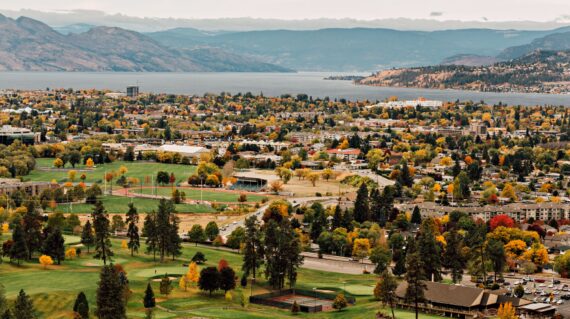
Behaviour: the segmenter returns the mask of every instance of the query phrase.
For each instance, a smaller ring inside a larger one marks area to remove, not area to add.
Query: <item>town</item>
[[[570,318],[570,110],[565,106],[488,104],[482,101],[405,100],[394,96],[381,100],[353,100],[297,95],[266,96],[247,92],[192,95],[150,93],[131,85],[124,91],[57,89],[0,91],[0,215],[1,233],[0,318],[40,318],[324,318]]]

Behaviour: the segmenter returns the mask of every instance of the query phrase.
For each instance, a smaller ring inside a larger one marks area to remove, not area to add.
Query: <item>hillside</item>
[[[570,30],[569,32],[557,33],[548,35],[544,37],[533,40],[531,43],[519,46],[511,47],[506,49],[497,56],[498,59],[503,60],[509,60],[517,58],[534,51],[539,50],[570,50]]]
[[[409,87],[424,88],[455,89],[500,92],[570,93],[570,51],[536,51],[517,59],[507,62],[496,63],[489,66],[481,66],[443,65],[424,67],[394,69],[382,71],[359,81],[357,84],[377,86]]]
[[[142,34],[118,28],[95,27],[86,32],[79,33],[61,34],[42,22],[24,17],[13,20],[0,15],[0,71],[140,71],[159,72],[232,71],[286,72],[291,70],[259,61],[252,58],[242,57],[234,53],[227,53],[221,50],[213,50],[207,59],[202,52],[194,50],[188,51],[171,49]]]
[[[460,54],[466,55],[495,56],[508,47],[527,44],[536,39],[552,33],[563,32],[563,29],[546,31],[526,31],[479,29],[446,30],[429,32],[423,31],[402,31],[389,29],[367,28],[353,28],[349,29],[337,28],[299,31],[287,30],[279,30],[236,32],[205,32],[194,29],[180,28],[146,34],[163,45],[180,49],[187,49],[208,47],[221,49],[242,55],[257,57],[263,61],[298,70],[311,71],[369,71],[394,67],[407,67],[437,64],[448,57]]]

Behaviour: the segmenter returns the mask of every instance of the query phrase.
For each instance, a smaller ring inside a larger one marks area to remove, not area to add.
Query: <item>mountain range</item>
[[[61,71],[153,71],[175,72],[220,71],[287,72],[294,70],[303,71],[324,71],[369,72],[397,67],[412,67],[434,65],[485,65],[517,58],[535,50],[561,50],[570,49],[570,27],[537,31],[470,29],[430,31],[406,31],[376,28],[334,28],[314,30],[276,30],[236,32],[232,31],[206,31],[193,28],[176,28],[157,32],[143,33],[116,27],[95,26],[85,23],[53,28],[39,21],[25,17],[14,19],[0,15],[0,70]]]
[[[198,48],[178,50],[164,46],[146,35],[136,32],[114,27],[94,27],[85,32],[79,33],[61,34],[42,22],[24,17],[13,19],[0,15],[0,70],[5,71],[136,71],[169,72],[220,71],[285,72],[292,70],[260,61],[253,58],[223,51],[213,48]]]
[[[570,26],[548,31],[530,31],[475,29],[467,29],[436,31],[401,31],[389,29],[374,29],[364,28],[308,30],[304,31],[278,30],[239,32],[205,32],[194,29],[174,29],[146,34],[166,46],[183,49],[206,46],[219,48],[229,52],[258,58],[267,62],[298,70],[311,71],[369,71],[397,67],[405,67],[431,65],[443,63],[462,63],[461,58],[458,62],[449,59],[454,56],[465,58],[471,56],[472,63],[488,64],[502,59],[503,51],[527,45],[542,38],[570,32]]]

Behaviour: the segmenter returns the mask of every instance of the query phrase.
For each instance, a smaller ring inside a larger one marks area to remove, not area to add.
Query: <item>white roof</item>
[[[206,152],[207,150],[206,148],[197,146],[181,145],[170,144],[166,144],[159,147],[159,150],[163,151],[181,153],[189,154]]]

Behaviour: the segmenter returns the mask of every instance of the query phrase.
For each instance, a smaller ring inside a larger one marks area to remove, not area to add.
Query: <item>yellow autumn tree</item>
[[[497,313],[497,317],[500,319],[517,319],[519,318],[516,314],[515,308],[513,307],[511,303],[503,303],[505,304],[501,304],[499,308]]]
[[[542,245],[537,243],[536,243],[532,245],[530,249],[526,250],[522,256],[522,259],[527,260],[534,263],[537,267],[542,267],[547,264],[549,260],[548,253],[547,249]]]
[[[510,183],[506,183],[504,186],[502,191],[501,194],[502,197],[510,198],[513,202],[517,201],[518,197],[517,197],[515,189]]]
[[[371,246],[370,243],[369,239],[365,238],[358,238],[354,240],[353,247],[353,256],[358,258],[359,259],[363,259],[369,255]]]
[[[75,182],[74,181],[76,177],[77,172],[75,170],[71,170],[69,171],[68,172],[68,177],[71,182]]]
[[[65,255],[66,259],[72,259],[76,257],[77,256],[77,252],[75,248],[74,249],[73,247],[66,250]]]
[[[64,163],[63,162],[60,158],[56,158],[53,162],[53,166],[57,168],[59,168],[63,167]]]
[[[7,233],[9,230],[9,224],[7,223],[3,223],[2,226],[2,231],[3,233]]]
[[[94,162],[92,158],[88,158],[86,162],[86,166],[89,168],[92,168],[94,166]]]
[[[181,276],[179,282],[179,286],[180,288],[185,290],[186,292],[188,285],[188,281],[186,277],[187,276]]]
[[[42,266],[45,268],[43,269],[47,269],[47,266],[52,265],[54,263],[51,257],[47,255],[43,255],[39,257],[39,261]]]
[[[191,262],[189,266],[188,265],[188,270],[185,276],[188,282],[196,284],[198,282],[199,278],[199,270],[197,265],[195,262]]]
[[[126,240],[122,240],[121,243],[121,248],[123,249],[127,249],[128,247],[127,241]]]

